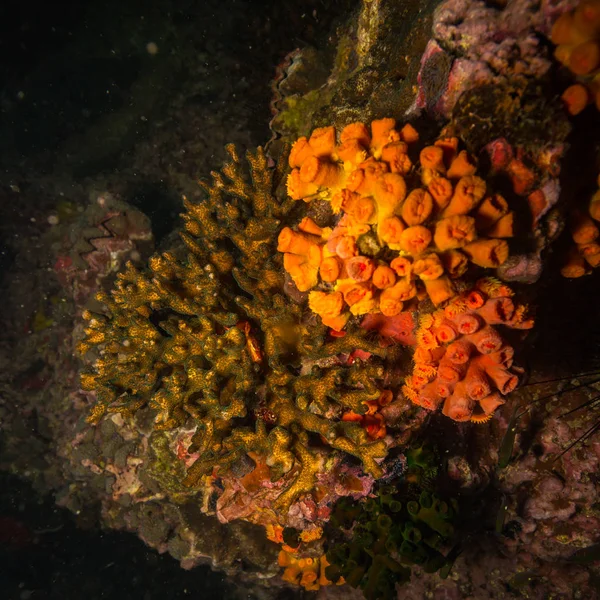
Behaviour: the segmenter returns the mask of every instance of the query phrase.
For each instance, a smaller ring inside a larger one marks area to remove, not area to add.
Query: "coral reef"
[[[5,384],[15,369],[3,358],[0,417],[15,430],[0,464],[57,490],[57,501],[85,519],[95,514],[109,528],[136,532],[147,545],[174,556],[187,569],[202,564],[267,585],[263,598],[317,591],[319,598],[354,598],[353,585],[370,598],[401,596],[407,598],[593,597],[593,573],[583,561],[597,543],[596,446],[587,438],[579,449],[570,447],[592,424],[583,419],[565,422],[536,410],[544,396],[529,396],[528,373],[513,364],[513,354],[525,348],[540,353],[545,332],[566,318],[560,315],[523,343],[533,321],[526,302],[536,305],[539,286],[512,285],[539,281],[550,245],[563,228],[561,209],[577,193],[573,173],[561,173],[567,135],[579,122],[565,114],[549,74],[551,51],[544,41],[557,17],[574,7],[574,2],[447,0],[433,16],[435,2],[379,1],[356,6],[319,47],[292,51],[276,73],[270,158],[260,149],[247,155],[248,166],[231,145],[226,166],[198,189],[189,173],[210,158],[201,136],[188,146],[169,139],[164,122],[159,148],[178,147],[163,157],[148,139],[140,180],[156,169],[170,192],[186,192],[184,232],[167,240],[143,268],[151,242],[149,219],[105,193],[80,215],[87,229],[55,227],[50,266],[65,291],[71,312],[65,317],[64,300],[50,292],[19,326],[28,336],[18,349],[40,346],[41,366],[31,364],[14,378],[19,387],[6,409]],[[572,215],[571,233],[579,251],[597,246],[596,195],[582,217]],[[85,330],[79,349],[86,357],[81,391],[77,386],[70,325],[84,306]],[[470,530],[451,577],[443,579],[460,550],[452,551],[458,516],[452,497],[460,501],[460,524]],[[202,121],[185,102],[177,130],[190,136]],[[443,446],[436,457],[409,445],[419,438]],[[78,222],[64,204],[52,214],[52,222]],[[30,461],[31,451],[44,455],[56,443],[54,461]],[[570,316],[582,303],[574,297],[560,308]],[[13,286],[14,303],[32,288]],[[106,151],[81,156],[85,166]],[[227,134],[224,125],[212,141],[216,144]],[[585,401],[595,407],[593,385]]]
[[[443,570],[446,577],[455,557],[451,549],[455,541],[455,524],[458,507],[456,500],[445,501],[427,488],[437,481],[431,475],[431,462],[437,460],[433,452],[419,448],[407,452],[405,459],[405,471],[395,484],[380,485],[375,494],[360,503],[346,499],[340,500],[333,510],[329,526],[333,534],[325,557],[330,564],[325,570],[326,577],[335,581],[341,579],[350,586],[361,589],[366,600],[381,600],[396,597],[396,584],[405,584],[411,579],[411,566],[416,565],[426,573],[432,573]]]
[[[349,18],[331,30],[330,34],[320,45],[295,49],[287,56],[278,69],[277,77],[273,84],[272,119],[270,125],[273,135],[267,146],[269,154],[275,158],[279,157],[282,146],[308,134],[315,127],[333,124],[339,129],[353,121],[370,121],[386,114],[400,115],[410,107],[414,100],[414,87],[419,67],[418,58],[425,48],[430,36],[433,12],[438,0],[423,0],[417,3],[410,0],[381,0],[377,2],[366,2],[348,6]]]
[[[302,317],[302,305],[284,299],[284,268],[292,277],[296,290],[290,289],[290,297],[308,291],[315,276],[324,274],[322,248],[333,238],[337,224],[324,236],[326,228],[307,215],[300,223],[300,233],[281,225],[298,206],[294,180],[307,161],[323,163],[330,174],[344,172],[344,167],[309,153],[289,174],[287,187],[294,197],[280,204],[274,192],[282,178],[281,170],[270,170],[262,150],[248,154],[249,174],[233,147],[229,148],[231,160],[205,185],[206,197],[199,204],[185,203],[183,246],[152,257],[146,272],[129,264],[117,278],[115,290],[98,294],[98,308],[83,313],[89,323],[79,349],[91,361],[81,385],[95,403],[88,421],[98,425],[107,414],[127,424],[143,413],[153,417],[148,441],[154,457],[145,470],[159,488],[178,499],[198,495],[204,511],[213,510],[223,524],[240,519],[265,527],[271,541],[278,542],[282,527],[297,527],[303,547],[294,549],[286,542],[279,552],[285,580],[312,589],[338,582],[339,577],[327,577],[320,532],[331,516],[331,507],[341,496],[359,500],[370,493],[373,483],[391,469],[393,464],[381,464],[391,447],[411,428],[412,416],[401,422],[394,393],[385,385],[385,375],[395,359],[395,352],[382,348],[365,330],[350,326],[344,335],[329,335],[330,323]],[[485,280],[468,298],[481,300],[468,313],[446,318],[448,330],[468,317],[483,327],[460,332],[465,342],[475,344],[468,375],[481,374],[481,390],[489,377],[503,393],[517,380],[509,370],[512,350],[493,328],[497,323],[528,327],[523,307],[515,307],[505,286]],[[441,179],[451,187],[432,234],[439,253],[457,248],[442,248],[440,223],[456,218],[480,219],[483,230],[491,232],[506,215],[513,217],[507,207],[500,215],[484,211],[485,182],[474,175],[474,166],[456,139],[443,138],[420,152],[420,179],[428,179],[428,189]],[[400,135],[406,140],[394,140],[393,120],[374,122],[370,147],[385,160],[361,160],[353,171],[365,177],[371,164],[383,164],[392,148],[417,141],[416,130],[406,125]],[[447,305],[445,310],[431,313],[431,302],[419,307],[420,328],[417,333],[417,353],[430,331],[425,324],[428,315],[432,324],[440,313],[463,309],[463,295],[433,298],[423,271],[415,272],[425,284],[422,300]],[[137,471],[142,463],[137,459],[126,462],[127,472],[112,468],[109,471],[118,475],[113,490],[116,501],[124,494],[138,495],[145,487]],[[334,149],[334,129],[318,130],[289,154],[293,165],[302,147]],[[399,210],[407,230],[425,222],[418,201],[414,208],[407,200]],[[490,392],[476,396],[482,408],[467,416],[484,421],[501,402]],[[461,246],[476,270],[486,267],[472,247],[474,238]],[[457,406],[462,400],[452,388],[445,413],[458,420]],[[421,508],[411,516],[418,521],[438,501],[422,496]],[[413,258],[415,266],[422,257],[418,249],[390,258],[390,270],[400,259]],[[330,215],[336,196],[329,191],[322,195]],[[503,356],[492,365],[482,365],[490,353]],[[351,471],[345,461],[350,455],[361,463]],[[374,219],[371,235],[377,241],[380,219]],[[410,159],[403,149],[396,157],[399,163]],[[422,552],[404,558],[422,562]],[[164,531],[152,544],[165,544]],[[488,332],[493,341],[474,339]],[[315,297],[309,294],[309,306],[314,309]],[[357,138],[348,139],[361,152]],[[411,382],[424,364],[417,364]],[[284,256],[273,251],[276,242]],[[94,462],[85,462],[89,468],[99,468]],[[432,362],[430,371],[443,368]],[[416,288],[410,275],[405,281]]]
[[[514,87],[524,87],[533,80],[539,80],[549,71],[552,61],[540,39],[540,34],[548,36],[554,20],[563,12],[571,8],[575,4],[571,0],[540,4],[531,0],[511,0],[507,2],[489,3],[481,1],[447,0],[439,5],[434,14],[433,36],[423,54],[418,78],[419,88],[415,104],[416,108],[425,109],[432,115],[449,118],[460,96],[466,91],[485,85],[492,85],[503,89],[508,85]]]

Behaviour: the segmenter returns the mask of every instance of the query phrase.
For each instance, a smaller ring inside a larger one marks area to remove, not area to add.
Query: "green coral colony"
[[[336,504],[329,523],[332,533],[326,557],[329,565],[324,572],[331,581],[338,581],[341,576],[346,583],[361,590],[367,600],[390,599],[395,597],[395,585],[408,582],[411,574],[410,566],[418,565],[427,573],[439,572],[441,577],[446,577],[457,554],[458,544],[450,552],[445,552],[454,541],[458,507],[456,499],[445,501],[429,489],[435,484],[437,469],[431,465],[437,458],[429,449],[415,448],[407,452],[405,477],[395,485],[380,485],[376,495],[360,503],[344,498]]]
[[[383,485],[376,498],[369,498],[359,507],[344,499],[337,504],[331,519],[331,524],[343,530],[353,527],[351,541],[332,544],[326,556],[329,563],[325,573],[330,580],[337,581],[341,576],[351,586],[361,588],[367,600],[394,597],[396,583],[403,583],[409,581],[411,571],[408,565],[415,564],[422,566],[426,573],[433,573],[448,565],[448,559],[440,550],[448,545],[454,533],[453,519],[456,513],[456,503],[451,504],[424,490],[416,498],[403,503],[398,497],[396,488]]]

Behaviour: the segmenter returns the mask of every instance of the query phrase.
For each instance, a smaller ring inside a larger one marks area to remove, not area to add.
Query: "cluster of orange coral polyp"
[[[372,122],[369,129],[364,123],[353,123],[345,127],[337,140],[334,126],[315,129],[309,138],[302,137],[293,144],[289,159],[291,170],[287,183],[288,193],[294,199],[308,201],[318,198],[329,201],[334,214],[340,216],[333,228],[304,227],[302,222],[295,233],[287,227],[281,232],[278,249],[285,253],[284,267],[301,291],[316,289],[309,294],[309,307],[329,326],[339,332],[352,314],[381,313],[386,317],[396,317],[413,298],[428,296],[437,307],[456,295],[455,280],[463,276],[470,262],[483,268],[495,268],[504,263],[510,254],[506,238],[513,237],[514,215],[501,195],[489,193],[485,181],[476,175],[476,165],[466,151],[460,151],[458,138],[444,137],[415,152],[418,133],[410,124],[397,129],[395,119],[386,118]],[[375,236],[380,247],[388,250],[387,260],[360,255],[360,236]]]
[[[496,408],[505,402],[504,397],[516,388],[519,376],[512,369],[514,350],[502,337],[501,327],[524,329],[533,327],[533,321],[526,318],[526,307],[515,305],[510,288],[492,279],[482,279],[475,289],[454,299],[445,308],[423,317],[417,335],[417,348],[414,355],[414,366],[412,374],[407,378],[402,392],[417,405],[432,411],[441,406],[443,414],[457,421],[485,422],[490,419]]]
[[[556,44],[555,55],[558,61],[569,68],[582,81],[567,88],[563,94],[562,98],[566,108],[570,114],[575,115],[583,110],[593,100],[600,109],[600,0],[582,0],[575,10],[563,14],[555,23],[552,29],[551,36],[552,41]]]
[[[563,276],[569,278],[577,278],[590,273],[592,269],[600,266],[600,229],[596,223],[600,221],[600,189],[592,197],[588,205],[587,211],[573,210],[570,216],[570,233],[574,243],[569,250],[564,264],[560,271]],[[600,176],[597,183],[600,187]]]
[[[302,587],[308,591],[316,591],[322,586],[327,586],[333,584],[325,575],[325,569],[329,565],[324,554],[317,557],[303,557],[295,556],[291,547],[289,551],[281,550],[278,557],[278,562],[279,566],[285,568],[282,576],[283,580]],[[343,580],[336,583],[340,586],[343,582]]]

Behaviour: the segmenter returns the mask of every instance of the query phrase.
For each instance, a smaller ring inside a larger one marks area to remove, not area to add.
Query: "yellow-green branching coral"
[[[336,357],[360,348],[368,356],[383,357],[384,351],[361,333],[348,332],[345,338],[330,338],[324,325],[305,318],[305,308],[283,294],[284,274],[281,255],[276,252],[278,234],[293,201],[279,202],[274,193],[282,174],[269,168],[262,149],[247,155],[247,170],[233,147],[229,146],[230,159],[220,173],[214,173],[211,183],[201,183],[207,195],[198,203],[185,202],[183,246],[154,256],[144,271],[129,265],[118,277],[113,292],[97,296],[105,308],[99,313],[86,312],[86,335],[78,349],[89,358],[89,366],[82,376],[82,388],[95,392],[97,401],[88,420],[95,424],[108,412],[130,417],[143,407],[154,409],[156,430],[169,430],[184,426],[196,428],[187,454],[200,456],[189,468],[183,483],[190,488],[200,486],[203,476],[230,469],[250,452],[263,456],[274,480],[286,476],[276,508],[284,513],[300,494],[310,492],[323,465],[323,447],[343,452],[360,459],[366,471],[376,477],[381,475],[380,461],[388,452],[384,440],[373,440],[359,424],[341,420],[345,411],[363,412],[366,403],[378,397],[383,373],[382,365],[343,361]]]

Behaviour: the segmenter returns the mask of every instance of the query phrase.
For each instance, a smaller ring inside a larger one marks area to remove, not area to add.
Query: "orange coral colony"
[[[507,239],[513,236],[513,214],[504,198],[490,191],[484,180],[478,176],[475,162],[465,150],[459,150],[459,139],[444,136],[431,144],[417,149],[418,133],[410,124],[399,128],[393,118],[372,121],[370,128],[361,122],[347,125],[337,137],[334,126],[315,129],[310,136],[297,139],[289,156],[288,194],[295,200],[324,200],[329,202],[335,221],[332,227],[320,227],[309,219],[303,219],[296,231],[287,227],[280,232],[278,250],[284,253],[284,268],[301,292],[309,292],[309,306],[332,330],[341,331],[352,314],[380,313],[387,317],[394,317],[407,308],[413,298],[429,298],[437,307],[457,296],[456,280],[462,277],[470,264],[485,268],[496,268],[507,260],[509,253]]]
[[[569,250],[560,273],[567,278],[577,278],[590,273],[592,269],[600,266],[600,230],[597,224],[600,220],[600,188],[592,195],[586,211],[580,210],[572,211],[570,217],[570,232],[573,244]],[[600,187],[600,175],[597,182]]]
[[[572,115],[578,114],[591,102],[595,102],[596,107],[600,109],[600,0],[582,0],[574,10],[561,15],[554,24],[551,33],[551,39],[557,46],[554,53],[557,60],[569,69],[578,78],[579,82],[568,87],[563,94],[562,99],[566,109]]]
[[[479,423],[488,421],[497,407],[505,402],[504,397],[516,388],[518,381],[518,371],[512,368],[514,351],[502,335],[502,329],[529,329],[534,325],[527,313],[527,307],[514,303],[512,289],[493,278],[485,278],[478,281],[474,289],[452,299],[444,308],[422,316],[417,334],[417,347],[413,356],[414,364],[412,374],[406,378],[402,391],[413,403],[433,412],[441,406],[443,414],[456,421],[468,421]]]

